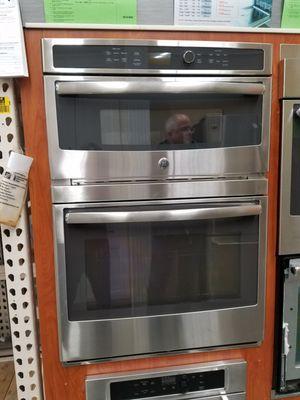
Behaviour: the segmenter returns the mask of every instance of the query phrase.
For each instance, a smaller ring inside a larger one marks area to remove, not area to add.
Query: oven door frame
[[[280,206],[279,229],[279,255],[283,255],[296,254],[300,252],[300,216],[290,214],[291,197],[292,160],[293,136],[293,112],[295,104],[300,104],[300,99],[296,100],[283,100],[282,105],[282,140],[281,163],[280,192]]]
[[[137,76],[133,77],[93,76],[53,76],[44,76],[45,102],[49,157],[51,176],[52,180],[70,180],[108,181],[166,179],[171,179],[191,177],[210,177],[247,176],[254,174],[263,173],[268,170],[269,156],[269,146],[271,82],[271,77],[171,77],[145,77]],[[127,93],[133,90],[147,91],[152,86],[160,93],[172,93],[177,96],[197,86],[200,93],[233,93],[258,94],[259,89],[262,93],[262,126],[261,141],[260,145],[219,148],[180,150],[120,151],[68,150],[63,150],[59,148],[56,102],[56,88],[64,82],[66,83],[60,90],[66,94],[66,85],[70,85],[70,91],[74,94],[76,90],[93,91],[106,88],[106,93]],[[169,164],[167,168],[161,168],[159,161],[163,158],[167,158]],[[116,87],[116,82],[123,82],[123,88]],[[95,85],[88,84],[93,81]]]
[[[53,205],[53,213],[55,233],[55,261],[58,317],[60,352],[60,358],[63,363],[88,362],[92,360],[119,357],[137,356],[157,353],[236,345],[241,345],[261,342],[263,338],[264,326],[265,278],[267,227],[267,196],[252,196],[250,197],[236,197],[200,199],[163,200],[147,201],[59,204]],[[144,317],[122,318],[111,320],[69,321],[68,316],[65,248],[64,231],[64,208],[72,209],[98,207],[120,207],[128,205],[163,205],[217,203],[221,205],[229,202],[242,203],[254,202],[262,207],[259,216],[258,284],[257,291],[257,304],[249,306],[187,313]],[[174,331],[179,331],[179,335],[173,335]]]

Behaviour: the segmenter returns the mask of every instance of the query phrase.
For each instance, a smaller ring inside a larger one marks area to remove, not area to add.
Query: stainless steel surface
[[[280,47],[280,59],[282,60],[286,58],[289,59],[300,58],[300,45],[298,44],[281,44]]]
[[[297,353],[298,343],[297,337],[299,334],[299,330],[300,326],[298,322],[300,310],[299,307],[299,295],[300,285],[299,276],[291,270],[295,268],[300,269],[300,259],[294,259],[289,261],[289,269],[286,275],[284,284],[283,305],[283,323],[288,323],[288,329],[287,344],[289,347],[286,352],[286,374],[285,378],[287,382],[294,379],[300,379],[299,350]],[[298,352],[298,360],[296,358]]]
[[[248,176],[252,174],[264,173],[268,169],[269,153],[270,98],[271,78],[227,77],[217,77],[213,79],[216,84],[236,84],[238,88],[241,83],[248,85],[257,84],[265,86],[265,92],[263,96],[262,125],[262,141],[259,145],[253,146],[202,149],[190,150],[156,151],[99,151],[63,150],[59,148],[55,91],[55,84],[62,82],[66,83],[85,82],[91,81],[91,77],[75,76],[45,76],[46,113],[50,166],[52,180],[67,179],[84,179],[108,181],[115,180],[130,180],[141,179],[145,180],[158,179],[168,179],[192,177],[215,177]],[[171,82],[182,85],[195,85],[212,83],[212,78],[188,77],[152,77],[151,82],[155,82],[163,87]],[[124,77],[122,81],[123,87],[133,84],[142,86],[150,78],[142,77]],[[110,88],[114,87],[115,82],[120,82],[118,77],[94,77],[93,80]],[[163,169],[158,166],[159,160],[166,157],[169,162],[169,168]]]
[[[289,59],[285,59],[281,61],[281,91],[280,96],[283,98],[300,98],[300,77],[299,66],[300,58],[291,58]]]
[[[56,85],[56,93],[59,95],[84,95],[123,94],[154,93],[187,94],[203,93],[226,94],[261,95],[265,92],[265,86],[260,83],[242,83],[238,82],[234,83],[228,82],[202,81],[199,79],[180,80],[168,79],[160,80],[148,78],[145,80],[138,79],[126,80],[114,80],[112,82],[93,80],[90,77],[88,81],[68,82],[58,82]]]
[[[68,204],[53,205],[56,249],[55,247],[56,280],[57,286],[60,346],[60,356],[62,362],[89,361],[95,359],[117,357],[150,353],[168,352],[181,350],[197,349],[207,347],[221,346],[259,342],[263,339],[264,321],[265,284],[267,198],[259,196],[248,197],[203,199],[199,198],[175,200],[116,202]],[[110,206],[115,208],[126,206],[154,205],[197,204],[207,204],[211,203],[223,206],[232,201],[236,203],[252,203],[261,205],[263,211],[259,217],[258,283],[257,294],[257,304],[250,306],[217,310],[146,317],[111,319],[112,320],[69,321],[68,316],[67,302],[64,225],[64,209],[68,207],[69,213],[72,209]],[[128,189],[123,187],[124,192]]]
[[[239,196],[266,195],[268,190],[268,182],[266,178],[260,177],[261,178],[246,179],[208,180],[210,179],[199,180],[148,182],[131,182],[129,185],[128,182],[94,183],[87,181],[73,181],[73,186],[68,182],[53,182],[52,191],[52,199],[53,203],[66,203],[95,202],[100,201],[126,201],[134,199],[139,200],[157,200],[195,198],[211,198],[216,197]]]
[[[297,276],[297,278],[299,278],[300,272],[300,259],[295,259],[290,261],[290,270],[293,275]]]
[[[68,224],[83,224],[112,223],[126,223],[143,222],[166,221],[202,220],[204,219],[229,218],[233,217],[257,215],[261,214],[262,209],[261,205],[250,204],[222,207],[214,207],[173,210],[157,210],[153,211],[107,212],[70,212],[65,215],[65,222]]]
[[[127,40],[105,39],[42,39],[43,63],[43,71],[49,73],[93,73],[114,74],[114,73],[143,75],[146,74],[157,74],[161,75],[175,74],[180,72],[175,70],[139,70],[101,69],[99,68],[95,69],[75,68],[77,69],[67,68],[55,68],[53,64],[52,53],[52,47],[56,45],[103,45],[146,46],[168,46],[173,47],[177,46],[190,47],[208,47],[262,49],[265,53],[264,66],[264,70],[243,70],[239,71],[227,70],[216,70],[212,72],[211,70],[189,70],[181,71],[180,74],[189,75],[233,75],[237,73],[240,75],[271,75],[272,67],[272,45],[268,44],[225,42],[201,41],[181,41],[145,40]]]
[[[158,369],[134,371],[125,373],[119,373],[107,375],[91,376],[86,379],[86,395],[87,400],[110,400],[110,384],[114,382],[135,380],[138,379],[146,379],[158,377],[209,371],[225,370],[225,387],[216,389],[189,393],[183,393],[175,395],[171,395],[165,396],[171,399],[178,399],[182,400],[194,398],[195,399],[200,398],[203,400],[209,399],[218,400],[240,400],[245,399],[246,377],[246,362],[241,360],[235,360],[233,361],[222,361],[198,364],[193,364],[182,367],[171,367],[163,369]],[[155,399],[159,397],[151,397]]]
[[[279,230],[279,255],[292,254],[296,254],[300,252],[300,216],[292,215],[290,214],[291,194],[291,177],[292,155],[293,127],[293,105],[299,103],[299,100],[284,100],[282,106],[282,138],[281,161],[280,196],[280,207]]]

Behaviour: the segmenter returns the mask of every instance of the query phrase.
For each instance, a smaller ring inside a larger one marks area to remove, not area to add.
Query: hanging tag
[[[19,219],[25,201],[27,190],[28,175],[33,159],[19,153],[11,152],[6,169],[1,177],[0,186],[0,223],[10,226],[15,227]]]

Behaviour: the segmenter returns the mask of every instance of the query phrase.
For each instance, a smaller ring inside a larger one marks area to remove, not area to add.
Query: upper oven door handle
[[[159,81],[150,79],[146,81],[133,80],[135,81],[116,80],[106,81],[68,81],[56,82],[56,91],[58,95],[97,95],[130,94],[144,94],[166,93],[170,94],[195,93],[235,94],[254,95],[262,95],[265,91],[265,85],[261,83],[228,82],[200,81],[196,79],[187,81]]]
[[[258,204],[244,204],[242,205],[238,205],[219,207],[212,207],[185,209],[163,210],[137,211],[123,211],[95,212],[91,211],[81,212],[67,212],[65,216],[65,222],[68,224],[86,224],[109,223],[131,223],[150,222],[173,221],[195,220],[199,220],[221,218],[241,217],[248,216],[253,216],[261,214],[263,208]]]

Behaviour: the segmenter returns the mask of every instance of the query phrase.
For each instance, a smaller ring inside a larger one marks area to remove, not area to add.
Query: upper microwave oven
[[[266,173],[268,166],[268,160],[271,77],[271,45],[263,44],[223,42],[142,41],[85,39],[44,39],[42,43],[48,140],[51,174],[52,180],[71,180],[72,185],[89,182],[199,178],[240,177]]]

